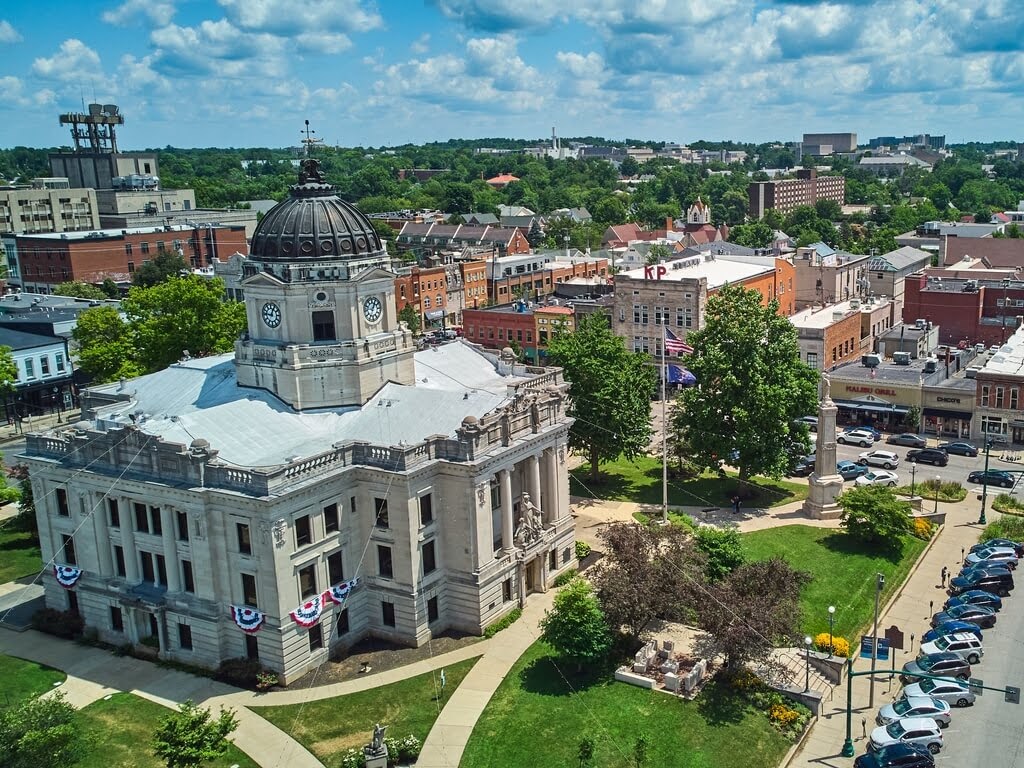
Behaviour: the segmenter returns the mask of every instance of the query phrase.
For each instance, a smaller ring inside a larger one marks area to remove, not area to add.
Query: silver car
[[[923,745],[934,755],[939,753],[943,744],[943,739],[941,730],[936,722],[929,718],[905,718],[889,724],[875,728],[871,733],[868,747],[869,751],[875,752],[891,744],[900,743],[911,743]]]
[[[951,706],[963,708],[973,704],[975,700],[975,695],[966,683],[962,683],[952,678],[946,679],[923,679],[919,682],[909,684],[902,690],[902,697],[909,699],[919,696],[928,696],[945,702]]]
[[[1015,550],[1008,547],[989,547],[968,553],[965,559],[965,564],[971,566],[980,564],[1003,565],[1012,570],[1016,567],[1018,560]]]
[[[950,706],[947,702],[936,699],[926,695],[902,698],[890,704],[885,705],[880,709],[876,718],[876,725],[883,726],[904,718],[926,717],[935,720],[942,729],[948,727],[951,721]]]

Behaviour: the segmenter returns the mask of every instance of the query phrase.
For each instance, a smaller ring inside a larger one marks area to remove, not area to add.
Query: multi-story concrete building
[[[831,200],[842,206],[845,200],[845,179],[841,176],[817,176],[816,169],[797,169],[796,178],[757,182],[753,182],[748,186],[749,216],[754,219],[761,219],[767,210],[773,209],[784,215],[801,206],[813,206],[819,199]]]
[[[801,310],[816,305],[820,306],[868,296],[870,285],[865,270],[870,257],[836,250],[820,242],[810,246],[798,248],[793,258],[796,284],[795,297],[796,307]]]
[[[567,469],[566,385],[559,369],[526,369],[507,351],[488,356],[462,340],[417,353],[410,330],[398,320],[390,260],[368,218],[335,196],[312,160],[306,160],[301,184],[257,228],[242,283],[249,326],[231,354],[181,362],[155,374],[86,391],[81,422],[27,438],[26,455],[35,494],[43,560],[58,565],[43,577],[47,606],[77,611],[103,641],[121,645],[155,637],[162,658],[210,667],[235,656],[257,658],[290,682],[368,635],[414,647],[447,630],[478,633],[575,565]]]
[[[848,153],[856,151],[857,145],[857,133],[804,133],[802,143],[806,147],[828,147],[830,152],[809,152],[809,154],[819,154]]]
[[[0,187],[0,234],[24,234],[85,231],[97,229],[99,225],[98,205],[95,191],[91,189],[71,189],[65,184],[59,187],[42,185],[42,180],[33,180],[33,187]]]
[[[499,304],[509,303],[518,296],[536,300],[553,293],[557,285],[575,278],[605,279],[609,273],[608,260],[602,256],[594,256],[575,250],[562,251],[548,251],[513,255],[487,260],[488,296],[492,302]]]

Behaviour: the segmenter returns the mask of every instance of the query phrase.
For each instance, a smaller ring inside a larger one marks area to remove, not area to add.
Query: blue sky
[[[879,134],[945,133],[950,141],[1024,138],[1024,16],[1016,0],[637,0],[102,0],[13,2],[0,3],[0,146],[68,144],[56,114],[81,108],[82,100],[118,103],[127,118],[119,139],[123,149],[151,146],[285,146],[297,143],[304,118],[331,144],[372,146],[490,136],[527,137],[589,135],[688,142],[699,139],[796,140],[803,131],[855,131],[862,141]]]

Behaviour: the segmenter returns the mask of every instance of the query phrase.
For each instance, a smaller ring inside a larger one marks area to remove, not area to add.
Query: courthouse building
[[[91,389],[82,394],[83,421],[28,437],[25,454],[35,494],[43,558],[54,565],[43,580],[48,607],[77,611],[102,640],[116,644],[157,643],[161,658],[211,667],[230,657],[255,657],[290,682],[367,635],[417,647],[447,629],[477,634],[576,564],[566,461],[566,386],[559,369],[523,367],[508,350],[487,354],[463,340],[416,353],[411,332],[398,318],[388,256],[368,218],[336,196],[310,159],[289,197],[260,220],[241,281],[249,326],[231,354],[183,360],[158,373]]]

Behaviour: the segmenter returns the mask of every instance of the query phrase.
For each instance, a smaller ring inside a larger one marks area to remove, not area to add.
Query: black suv
[[[857,758],[854,764],[854,768],[933,768],[935,764],[934,758],[925,746],[913,743],[896,743],[887,746],[875,752],[870,752]]]
[[[956,595],[969,590],[981,590],[1005,597],[1014,589],[1014,577],[1006,568],[995,567],[978,569],[956,577],[950,580],[949,590],[951,594]]]
[[[927,448],[909,450],[906,455],[906,460],[911,463],[925,463],[943,467],[947,465],[949,460],[946,452],[938,449]]]

